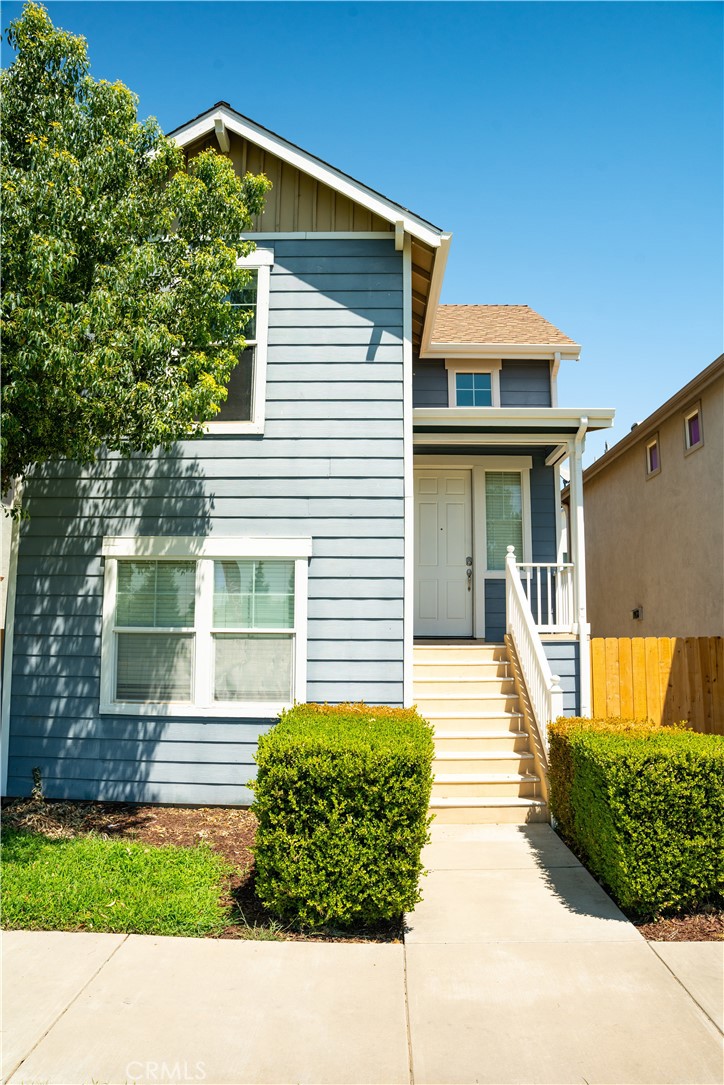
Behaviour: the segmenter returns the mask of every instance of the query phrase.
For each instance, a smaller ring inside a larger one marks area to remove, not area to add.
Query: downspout
[[[582,416],[572,446],[572,455],[570,460],[571,474],[571,495],[569,525],[573,530],[574,591],[575,595],[576,619],[579,640],[580,716],[590,716],[591,707],[590,627],[587,620],[584,514],[583,501],[582,457],[585,446],[585,436],[588,424],[588,416]]]

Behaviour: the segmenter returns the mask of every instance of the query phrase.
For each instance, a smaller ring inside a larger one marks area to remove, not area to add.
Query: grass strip
[[[186,936],[206,936],[216,934],[228,924],[231,907],[227,896],[229,865],[206,844],[191,848],[171,846],[149,846],[144,843],[105,839],[91,835],[68,839],[49,839],[41,835],[9,829],[2,834],[3,892],[2,926],[8,929],[91,931]]]

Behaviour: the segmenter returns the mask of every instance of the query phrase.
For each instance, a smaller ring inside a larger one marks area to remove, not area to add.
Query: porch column
[[[585,445],[585,434],[588,418],[582,416],[576,438],[569,443],[570,485],[570,510],[569,521],[570,543],[570,559],[573,563],[574,612],[579,640],[580,712],[583,717],[591,714],[590,644],[590,628],[587,621],[584,515],[583,501],[582,456]]]

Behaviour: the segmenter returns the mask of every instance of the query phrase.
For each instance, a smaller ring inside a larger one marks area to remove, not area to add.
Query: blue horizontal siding
[[[578,641],[553,641],[547,640],[543,642],[544,651],[550,665],[552,673],[560,677],[560,683],[563,690],[563,711],[566,716],[578,715],[580,711],[580,647]]]
[[[551,394],[550,362],[537,360],[503,360],[500,372],[500,407],[550,407],[552,403]],[[449,406],[448,385],[448,374],[444,359],[415,360],[413,371],[413,407],[445,407]],[[481,360],[481,369],[485,369],[485,363]]]
[[[274,721],[99,716],[103,535],[313,536],[313,556],[309,569],[308,696],[320,700],[354,699],[402,703],[403,557],[404,549],[402,380],[402,258],[391,239],[311,239],[276,241],[271,279],[266,422],[264,437],[215,434],[145,456],[108,455],[95,465],[80,468],[67,462],[46,465],[29,480],[26,493],[30,521],[23,525],[18,570],[8,789],[11,794],[28,794],[34,766],[40,767],[48,796],[131,801],[249,803],[257,736]]]
[[[500,372],[500,399],[502,407],[550,407],[552,403],[550,365],[548,361],[504,360]]]
[[[428,361],[415,361],[413,371],[413,406],[437,408],[448,407],[448,376],[444,360],[439,359]]]

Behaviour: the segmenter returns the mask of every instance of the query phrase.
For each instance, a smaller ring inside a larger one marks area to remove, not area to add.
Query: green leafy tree
[[[199,433],[226,397],[226,384],[244,346],[243,327],[250,315],[229,304],[229,292],[244,288],[249,276],[236,262],[255,247],[241,238],[261,209],[270,182],[263,176],[237,176],[229,159],[207,150],[186,163],[183,151],[163,134],[154,118],[138,121],[136,96],[122,84],[91,78],[85,39],[54,27],[43,6],[29,2],[5,35],[17,55],[1,76],[3,231],[2,303],[3,337],[2,488],[45,460],[63,457],[82,462],[92,462],[101,446],[124,453],[144,452]]]

